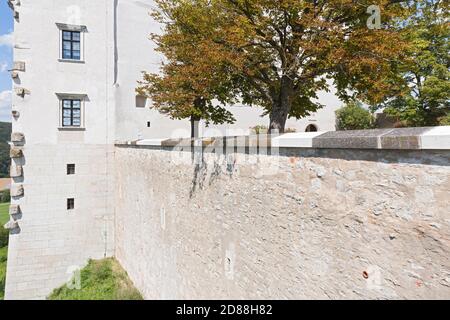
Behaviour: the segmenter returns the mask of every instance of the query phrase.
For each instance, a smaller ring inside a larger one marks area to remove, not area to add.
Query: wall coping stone
[[[116,142],[116,146],[169,147],[178,147],[182,148],[195,146],[200,147],[224,147],[228,146],[237,147],[262,147],[297,148],[330,149],[371,149],[394,150],[450,150],[450,126],[433,127],[398,128],[390,129],[356,130],[343,131],[287,133],[280,135],[260,135],[240,136],[208,137],[196,139],[187,138],[173,139],[145,139],[141,140]]]

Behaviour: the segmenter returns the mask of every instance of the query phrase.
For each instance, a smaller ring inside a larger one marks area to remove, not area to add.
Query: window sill
[[[58,130],[61,131],[86,131],[86,129],[81,127],[58,127]]]
[[[59,62],[71,63],[84,64],[85,64],[85,61],[84,60],[80,60],[64,59],[58,59]]]

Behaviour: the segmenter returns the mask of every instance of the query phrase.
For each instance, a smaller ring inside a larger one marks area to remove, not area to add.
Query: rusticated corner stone
[[[14,71],[18,71],[25,72],[25,62],[23,61],[15,61],[13,65],[13,69]]]
[[[12,147],[10,150],[10,157],[13,158],[19,158],[23,157],[23,153],[22,149],[16,147]]]
[[[28,95],[32,93],[27,89],[19,87],[17,87],[13,90],[15,90],[15,93],[19,96],[23,97],[28,94]]]
[[[10,204],[9,211],[9,215],[12,216],[17,215],[21,213],[20,206],[16,204],[12,204],[11,206]]]
[[[10,176],[11,178],[15,178],[22,177],[23,173],[23,167],[20,165],[16,165],[12,164],[10,170]]]
[[[25,141],[25,137],[23,133],[19,132],[13,132],[11,135],[11,142],[16,143],[23,143]]]
[[[9,230],[13,230],[18,228],[19,226],[18,222],[16,221],[11,220],[5,224],[4,227],[5,229]]]
[[[20,197],[24,195],[24,190],[23,185],[13,185],[11,188],[11,196],[14,197]]]

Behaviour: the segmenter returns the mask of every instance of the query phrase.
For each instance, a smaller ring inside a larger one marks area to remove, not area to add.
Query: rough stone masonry
[[[179,142],[119,145],[115,154],[116,196],[116,255],[145,297],[151,299],[353,299],[367,298],[386,299],[450,298],[450,150],[444,150],[411,150],[410,139],[400,135],[400,143],[393,149],[361,146],[357,149],[339,149],[338,138],[334,149],[281,147],[276,155],[257,155],[234,151],[219,155],[214,151],[201,153],[202,161],[195,161],[197,154],[172,148]],[[204,140],[204,145],[217,144],[214,140]]]

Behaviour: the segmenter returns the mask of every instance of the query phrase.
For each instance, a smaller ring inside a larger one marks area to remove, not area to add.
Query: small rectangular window
[[[147,101],[147,97],[141,95],[137,95],[136,98],[136,107],[139,108],[145,108],[146,106]]]
[[[78,31],[69,31],[63,30],[62,33],[62,58],[64,59],[75,60],[80,60],[81,58],[81,43],[80,32]]]
[[[81,100],[62,99],[62,126],[65,127],[80,127],[81,125]]]
[[[73,210],[75,207],[75,202],[74,198],[68,198],[67,201],[67,210]]]
[[[67,175],[74,175],[75,173],[75,164],[67,164]]]

